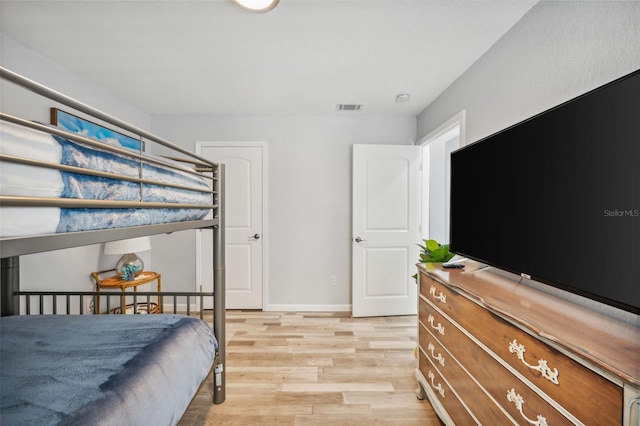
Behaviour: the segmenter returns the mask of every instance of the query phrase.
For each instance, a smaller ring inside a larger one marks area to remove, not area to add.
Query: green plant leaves
[[[428,239],[430,240],[425,240],[425,246],[427,251],[432,252],[440,248],[440,245],[436,240],[432,239]]]
[[[440,245],[437,241],[433,239],[424,240],[424,245],[417,244],[421,251],[419,258],[420,263],[427,263],[446,262],[450,260],[454,255],[454,254],[449,251],[449,245]],[[418,283],[418,275],[416,273],[413,277]]]
[[[449,245],[440,245],[437,241],[433,239],[428,240],[424,240],[425,245],[417,245],[421,248],[422,252],[420,255],[420,262],[424,263],[435,262],[445,262],[451,259],[455,255],[449,251]]]

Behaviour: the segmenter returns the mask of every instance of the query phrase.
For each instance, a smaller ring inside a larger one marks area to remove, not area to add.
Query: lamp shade
[[[145,236],[146,237],[141,237],[122,240],[110,242],[105,243],[104,250],[104,254],[125,254],[138,252],[150,250],[151,248],[150,238]]]

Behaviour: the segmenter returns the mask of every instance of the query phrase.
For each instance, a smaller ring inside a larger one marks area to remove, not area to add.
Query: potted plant
[[[427,240],[423,240],[424,244],[418,244],[421,250],[421,253],[419,259],[420,263],[426,263],[447,262],[455,255],[449,251],[449,245],[443,245],[439,244],[436,240],[432,239]],[[413,277],[417,280],[417,273]]]

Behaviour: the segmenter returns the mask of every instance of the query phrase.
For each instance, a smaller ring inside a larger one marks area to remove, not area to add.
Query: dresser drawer
[[[480,306],[446,286],[421,273],[420,280],[420,293],[484,344],[492,351],[585,424],[612,425],[619,425],[621,421],[622,403],[622,388],[609,381],[556,350]],[[583,402],[590,401],[589,405]]]
[[[437,339],[426,330],[422,324],[419,327],[419,334],[420,348],[425,358],[420,359],[420,367],[429,360],[428,368],[434,367],[446,378],[447,383],[468,406],[475,417],[481,424],[488,425],[499,425],[512,423],[503,411],[471,378],[462,368],[449,354]]]
[[[426,358],[423,352],[419,351],[418,357],[420,374],[421,373],[425,382],[425,387],[428,387],[446,411],[456,425],[473,425],[478,423],[469,412],[467,407],[461,403],[457,396],[453,393],[440,374]]]
[[[452,355],[482,386],[517,422],[525,422],[525,418],[536,421],[538,415],[543,416],[549,425],[568,425],[573,423],[526,385],[457,328],[421,298],[420,309],[420,320],[427,319],[426,328],[436,330],[434,334]],[[520,407],[508,400],[508,393],[512,390],[515,395],[519,395],[518,400],[522,399],[523,403]],[[586,423],[595,424],[600,424],[596,421]]]

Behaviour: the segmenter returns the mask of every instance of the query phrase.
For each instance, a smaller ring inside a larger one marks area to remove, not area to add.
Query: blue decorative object
[[[133,281],[137,272],[141,271],[141,266],[136,264],[126,264],[121,266],[120,270],[121,276],[122,279],[126,281]]]
[[[133,252],[150,250],[151,246],[149,237],[139,237],[123,240],[113,241],[105,243],[104,254],[124,254],[115,265],[115,270],[120,276],[122,280],[129,281],[133,281],[136,275],[143,271],[144,267],[144,262]]]

